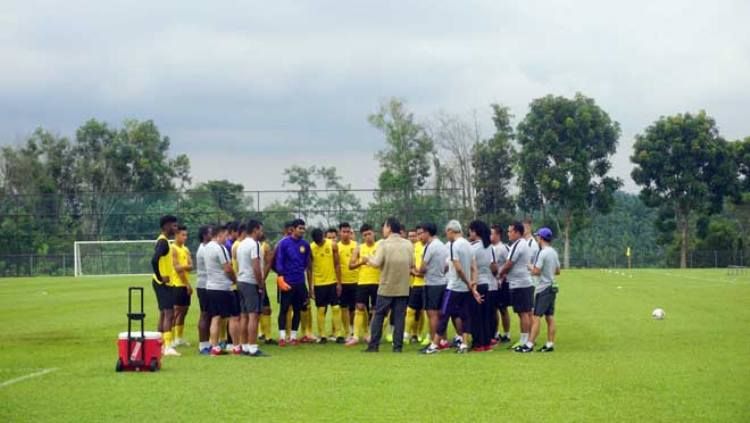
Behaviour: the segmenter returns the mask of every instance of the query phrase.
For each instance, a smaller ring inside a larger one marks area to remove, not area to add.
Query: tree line
[[[152,121],[127,120],[118,128],[93,119],[83,124],[71,138],[39,128],[19,145],[0,149],[0,235],[7,241],[0,245],[0,256],[20,253],[69,254],[73,240],[147,238],[152,235],[154,217],[166,211],[177,212],[191,228],[202,223],[255,216],[263,218],[271,232],[280,230],[282,222],[302,213],[324,227],[345,220],[352,222],[377,221],[390,214],[401,215],[409,226],[424,220],[442,221],[455,216],[465,221],[475,218],[504,224],[531,215],[537,223],[551,226],[558,236],[565,266],[608,262],[631,246],[641,254],[661,254],[678,259],[680,267],[688,267],[691,250],[716,249],[737,254],[744,251],[750,222],[750,139],[729,141],[722,137],[713,118],[703,111],[661,117],[635,136],[632,178],[641,190],[637,196],[620,191],[624,181],[611,175],[612,161],[621,136],[620,125],[591,98],[578,93],[571,98],[550,95],[531,101],[527,114],[515,125],[508,106],[491,104],[493,133],[483,137],[478,119],[443,113],[419,121],[402,99],[390,98],[366,119],[383,134],[385,144],[375,155],[380,170],[377,190],[371,199],[361,199],[337,172],[336,167],[290,165],[283,173],[283,188],[295,191],[262,207],[240,184],[223,179],[192,184],[189,157],[170,153],[171,142]]]

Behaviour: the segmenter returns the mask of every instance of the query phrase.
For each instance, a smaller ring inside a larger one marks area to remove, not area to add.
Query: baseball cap
[[[553,233],[552,230],[546,227],[542,227],[537,231],[536,235],[540,237],[546,241],[551,241],[553,237]]]

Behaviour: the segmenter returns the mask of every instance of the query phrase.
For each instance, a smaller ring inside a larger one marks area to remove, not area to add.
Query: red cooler
[[[118,337],[118,344],[119,356],[118,365],[122,365],[121,370],[146,370],[155,371],[160,369],[160,365],[162,348],[162,337],[160,332],[144,332],[142,340],[140,332],[131,333],[125,332],[121,332]]]
[[[130,287],[128,290],[128,328],[127,332],[121,332],[118,336],[118,359],[116,365],[116,371],[119,372],[126,370],[132,371],[149,370],[153,372],[161,368],[162,336],[160,332],[148,332],[144,331],[145,324],[144,301],[143,295],[144,291],[143,287]],[[133,293],[140,293],[140,312],[133,312]],[[140,330],[133,331],[133,322],[140,322]]]

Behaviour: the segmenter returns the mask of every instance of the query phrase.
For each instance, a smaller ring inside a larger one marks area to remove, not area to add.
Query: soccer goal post
[[[135,275],[152,275],[151,261],[156,240],[120,240],[118,241],[74,241],[74,276],[112,276]]]

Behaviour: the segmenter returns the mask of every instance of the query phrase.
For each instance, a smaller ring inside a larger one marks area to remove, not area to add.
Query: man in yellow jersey
[[[406,316],[406,327],[405,336],[410,335],[410,343],[418,343],[423,333],[425,319],[424,316],[424,288],[425,284],[424,275],[420,272],[424,251],[424,245],[421,240],[423,231],[422,226],[418,226],[414,229],[408,231],[408,238],[412,242],[414,249],[414,266],[411,271],[412,277],[408,305]]]
[[[338,302],[342,287],[337,243],[329,239],[325,239],[322,229],[316,228],[311,233],[313,242],[311,246],[311,262],[308,272],[308,277],[310,281],[312,297],[315,301],[317,312],[317,323],[319,335],[319,343],[323,344],[327,342],[325,327],[325,322],[327,307],[331,306],[333,315],[332,324],[333,339],[335,342],[337,336],[342,338],[340,331],[341,312]]]
[[[157,239],[151,263],[153,271],[152,280],[152,285],[155,292],[160,313],[158,324],[158,331],[162,332],[163,340],[163,354],[166,356],[177,356],[182,355],[172,347],[172,335],[174,300],[174,292],[172,288],[171,277],[173,270],[173,258],[170,252],[169,238],[173,236],[177,227],[177,217],[170,215],[165,215],[160,218],[160,225],[161,233]]]
[[[343,333],[347,338],[341,341],[337,338],[337,343],[341,343],[347,341],[353,336],[352,326],[356,304],[356,293],[358,274],[358,270],[351,270],[349,266],[353,254],[358,245],[353,238],[353,230],[348,222],[343,222],[339,225],[340,239],[338,246],[341,278],[342,282],[342,288],[339,300],[341,311],[341,321],[343,329]]]
[[[259,319],[258,341],[262,341],[267,345],[274,345],[279,343],[272,338],[271,321],[272,309],[267,289],[263,291],[262,307]],[[271,270],[272,264],[274,257],[274,252],[267,240],[265,233],[260,236],[261,250],[264,258],[263,275],[263,280],[265,281]]]
[[[369,311],[374,309],[376,303],[378,286],[380,281],[380,269],[367,264],[367,258],[375,256],[378,244],[375,241],[375,234],[371,225],[366,223],[361,226],[360,231],[362,238],[362,242],[353,252],[349,265],[350,270],[358,269],[358,280],[355,300],[356,302],[356,308],[354,320],[354,335],[346,342],[346,346],[355,346],[359,343],[360,339],[365,337],[367,333],[369,325]]]
[[[339,238],[338,230],[334,227],[328,228],[325,234],[325,238],[330,240],[334,242],[338,242],[338,236]]]
[[[173,343],[173,347],[186,346],[190,345],[184,339],[184,321],[191,303],[191,298],[193,289],[188,279],[188,273],[193,270],[193,265],[190,251],[185,244],[188,238],[187,226],[183,225],[178,225],[173,244],[171,244],[171,253],[173,258],[174,270],[171,279],[173,286],[175,302],[174,306]]]

